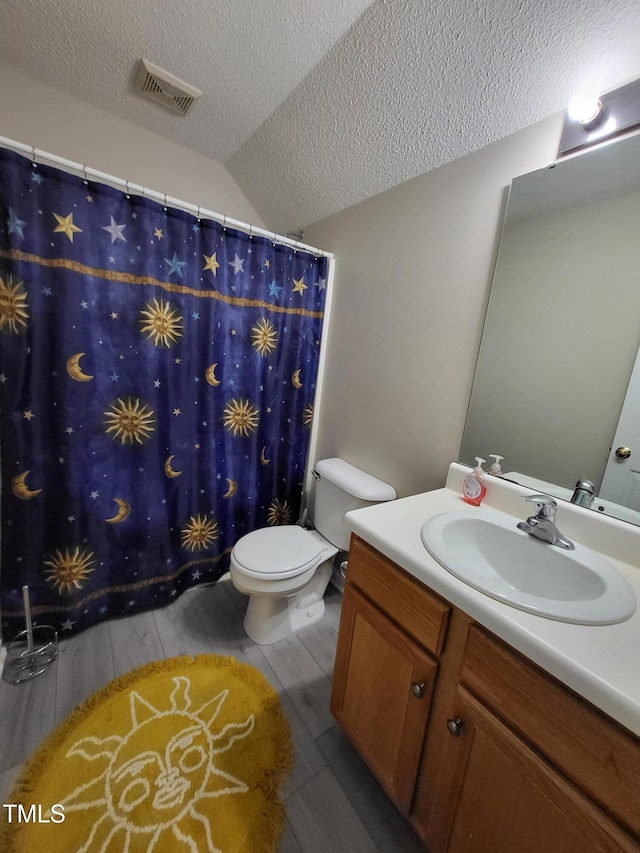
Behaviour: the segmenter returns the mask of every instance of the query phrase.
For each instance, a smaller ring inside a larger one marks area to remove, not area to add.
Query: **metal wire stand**
[[[7,648],[8,680],[15,685],[31,679],[45,672],[48,667],[57,659],[58,651],[58,639],[57,632],[52,626],[34,626],[32,622],[28,586],[22,586],[24,604],[26,629],[20,632],[9,644]]]

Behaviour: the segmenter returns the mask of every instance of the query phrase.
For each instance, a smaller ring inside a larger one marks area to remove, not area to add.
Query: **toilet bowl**
[[[241,538],[232,551],[230,570],[232,582],[239,591],[250,596],[244,623],[246,633],[257,644],[271,644],[306,626],[311,625],[323,618],[325,607],[323,597],[332,573],[333,559],[338,550],[315,530],[308,530],[296,525],[259,529]]]
[[[343,518],[347,511],[396,497],[395,489],[340,459],[319,460],[314,471],[316,479],[315,529],[306,529],[298,525],[286,525],[259,529],[241,537],[232,549],[230,565],[231,580],[238,591],[250,597],[243,625],[247,635],[258,644],[270,644],[322,619],[325,608],[323,597],[332,574],[335,555],[341,550],[348,550],[349,532]]]

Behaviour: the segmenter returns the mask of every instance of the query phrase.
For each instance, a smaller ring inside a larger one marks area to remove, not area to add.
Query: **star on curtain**
[[[82,232],[82,229],[75,225],[73,221],[73,213],[69,213],[66,217],[61,216],[56,213],[53,214],[59,224],[54,229],[54,233],[60,232],[66,235],[72,243],[74,234],[75,233]]]
[[[113,244],[116,240],[120,240],[126,242],[126,239],[123,234],[123,231],[126,226],[125,224],[117,224],[113,216],[110,216],[111,224],[107,226],[101,226],[103,231],[104,230],[109,233],[111,237],[111,243]]]
[[[272,297],[279,298],[279,294],[283,287],[277,285],[275,279],[273,279],[269,286],[269,296],[274,296]]]
[[[182,279],[182,267],[186,266],[186,262],[179,261],[177,257],[177,253],[174,252],[174,255],[172,259],[165,258],[165,263],[167,263],[169,267],[167,274],[170,275],[176,273]]]
[[[232,266],[234,270],[234,276],[240,272],[244,272],[243,263],[244,265],[244,259],[240,259],[237,253],[235,253],[234,261],[228,262],[230,266]]]
[[[26,222],[19,219],[11,207],[9,209],[9,217],[7,221],[9,234],[16,234],[20,239],[24,239],[23,229],[26,224]]]
[[[302,296],[304,292],[307,288],[307,286],[304,282],[304,278],[303,276],[300,280],[292,279],[294,286],[292,292],[297,292]]]
[[[205,265],[202,271],[211,270],[215,278],[217,271],[220,265],[217,261],[216,254],[218,253],[214,252],[211,256],[203,255],[205,261]]]

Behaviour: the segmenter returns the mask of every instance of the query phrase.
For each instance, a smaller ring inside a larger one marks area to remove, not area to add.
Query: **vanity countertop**
[[[636,594],[638,608],[633,616],[624,622],[602,626],[575,625],[541,617],[504,604],[469,586],[446,570],[429,555],[421,540],[421,528],[428,518],[444,512],[477,511],[462,500],[462,482],[469,469],[455,463],[450,466],[445,488],[353,511],[346,516],[350,529],[398,565],[632,732],[640,737],[640,528],[609,518],[604,518],[590,510],[559,502],[556,523],[563,534],[601,554],[630,582]],[[487,493],[481,508],[498,509],[514,516],[514,523],[525,518],[529,507],[522,502],[522,496],[533,494],[533,490],[496,478],[487,477]]]

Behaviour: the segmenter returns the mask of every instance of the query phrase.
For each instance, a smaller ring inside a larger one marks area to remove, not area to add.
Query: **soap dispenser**
[[[465,478],[463,484],[463,500],[471,505],[478,506],[480,505],[487,491],[485,483],[485,473],[481,466],[486,462],[481,458],[476,456],[476,467]]]
[[[492,464],[489,469],[489,473],[494,476],[503,477],[503,472],[500,463],[504,457],[496,454],[490,454],[488,455],[496,461]]]

